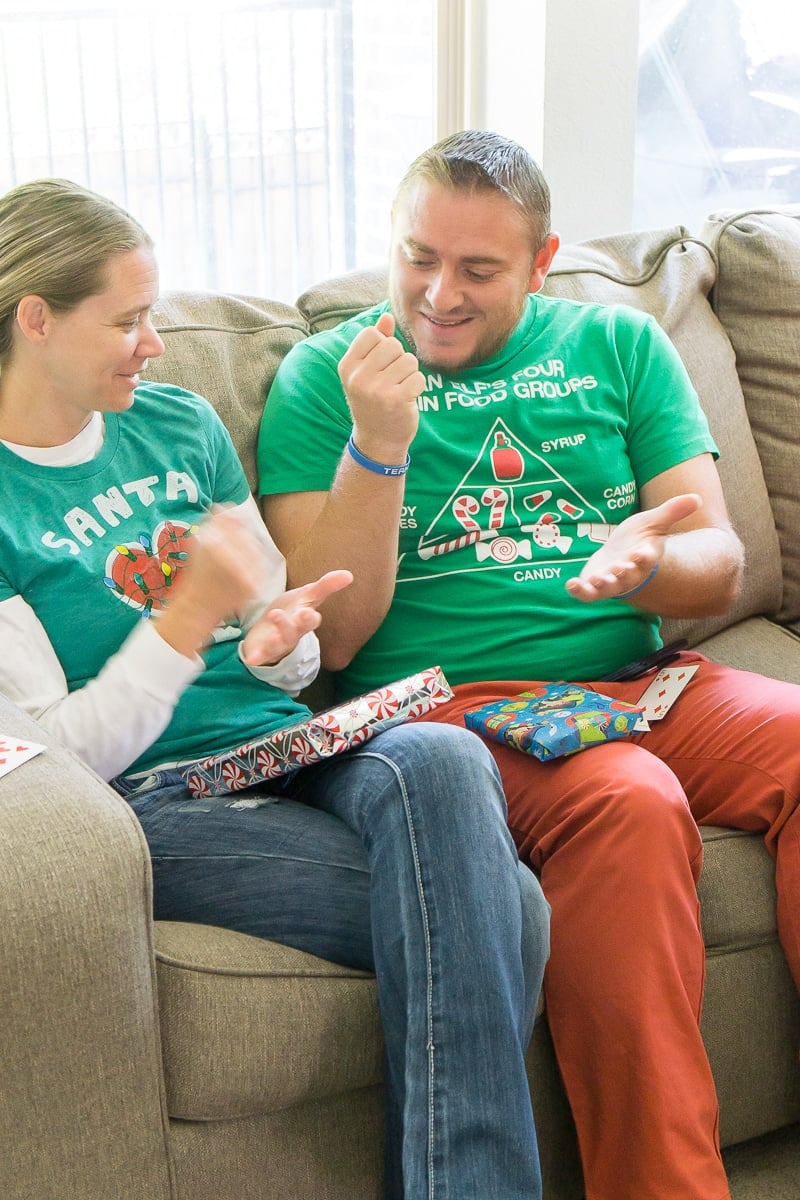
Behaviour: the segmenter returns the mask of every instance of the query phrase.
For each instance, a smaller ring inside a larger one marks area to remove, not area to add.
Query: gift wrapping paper
[[[417,717],[452,698],[453,693],[440,668],[434,666],[316,714],[235,748],[179,768],[193,796],[198,798],[229,793],[284,775],[362,744],[378,732],[382,722],[390,720],[394,723]]]
[[[578,752],[623,736],[647,725],[641,721],[642,710],[640,706],[613,699],[573,683],[556,682],[537,685],[528,691],[478,707],[464,713],[464,722],[468,728],[492,740],[505,743],[543,761]]]

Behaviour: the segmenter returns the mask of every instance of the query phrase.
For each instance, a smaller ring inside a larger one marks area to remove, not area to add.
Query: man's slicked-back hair
[[[397,190],[396,199],[402,198],[419,182],[438,185],[459,191],[498,191],[507,196],[523,213],[531,229],[534,252],[539,249],[550,232],[550,191],[540,167],[527,150],[512,140],[493,132],[481,130],[467,130],[446,137],[419,155],[410,165]]]

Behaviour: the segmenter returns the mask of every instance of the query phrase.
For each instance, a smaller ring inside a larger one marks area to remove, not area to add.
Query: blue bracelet
[[[351,435],[347,443],[347,449],[352,458],[361,466],[374,473],[384,476],[403,476],[407,471],[410,464],[410,454],[406,454],[405,462],[400,465],[386,465],[375,461],[362,454],[357,448]]]
[[[633,588],[626,592],[618,594],[615,598],[620,599],[626,599],[637,594],[650,584],[657,572],[660,564],[656,563],[642,582]]]

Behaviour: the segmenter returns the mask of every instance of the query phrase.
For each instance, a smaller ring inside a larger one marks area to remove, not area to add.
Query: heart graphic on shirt
[[[187,543],[198,527],[182,522],[165,521],[153,530],[153,535],[140,534],[137,540],[115,546],[107,558],[104,583],[122,602],[141,611],[142,617],[149,617],[153,610],[164,609],[169,593],[188,558]]]

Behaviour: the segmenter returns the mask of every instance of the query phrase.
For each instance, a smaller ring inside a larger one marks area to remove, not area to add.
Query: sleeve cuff
[[[294,696],[314,680],[319,670],[320,661],[318,640],[315,633],[309,632],[302,637],[293,651],[278,663],[267,666],[253,666],[245,663],[242,655],[243,645],[240,641],[238,649],[240,660],[251,674],[263,682],[268,683]]]
[[[186,689],[204,670],[205,664],[199,656],[186,657],[171,646],[158,634],[156,623],[151,619],[140,623],[126,641],[125,650],[131,674],[141,678],[149,692],[170,704],[174,704]]]

